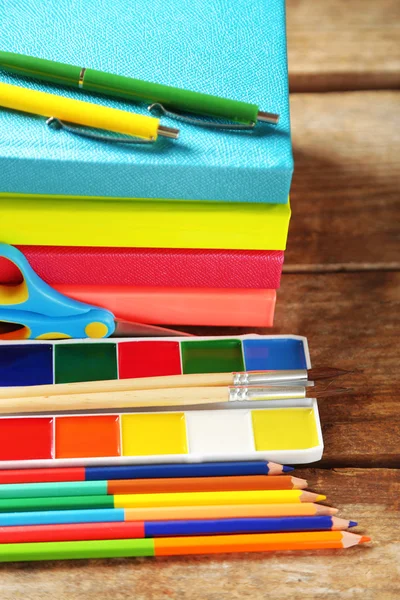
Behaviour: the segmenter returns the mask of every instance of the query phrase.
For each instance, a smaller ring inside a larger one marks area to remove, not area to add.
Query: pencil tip
[[[294,467],[287,466],[283,465],[285,466],[282,466],[282,471],[283,473],[287,473],[295,470]]]
[[[371,542],[371,537],[367,536],[361,536],[361,538],[359,542],[360,543],[366,543]]]
[[[354,527],[358,525],[359,524],[355,521],[350,520],[349,523],[348,527],[349,526],[350,527]]]
[[[326,500],[327,497],[324,495],[320,494],[319,495],[318,494],[316,499],[317,503],[318,501],[322,501]]]

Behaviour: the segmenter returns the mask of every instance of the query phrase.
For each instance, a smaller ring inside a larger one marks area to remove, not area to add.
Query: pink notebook
[[[77,300],[112,310],[115,316],[123,320],[162,325],[183,325],[241,327],[269,327],[273,325],[276,296],[275,290],[188,288],[150,288],[127,286],[105,286],[53,285],[58,291]]]
[[[102,248],[78,247],[19,246],[38,275],[50,284],[97,285],[123,285],[145,287],[162,287],[221,288],[279,289],[284,256],[284,251],[201,250],[191,249]],[[0,259],[0,283],[10,283],[18,281],[18,270],[7,261]]]

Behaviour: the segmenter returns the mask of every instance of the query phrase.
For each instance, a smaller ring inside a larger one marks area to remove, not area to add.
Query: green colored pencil
[[[227,553],[238,552],[257,552],[283,550],[313,550],[327,548],[344,548],[369,542],[371,538],[344,531],[330,531],[319,532],[277,533],[179,537],[109,540],[58,542],[19,543],[0,544],[0,562],[101,558],[186,555]]]

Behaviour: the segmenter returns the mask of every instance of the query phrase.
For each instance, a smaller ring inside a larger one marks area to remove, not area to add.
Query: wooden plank
[[[323,464],[337,466],[400,466],[400,416],[398,391],[400,387],[400,347],[398,341],[398,334],[400,330],[400,273],[361,272],[352,274],[326,274],[284,275],[277,305],[274,333],[290,333],[308,336],[313,366],[335,366],[349,370],[362,369],[363,373],[358,373],[338,379],[333,384],[353,388],[351,395],[338,396],[319,400],[319,404],[325,444]]]
[[[325,445],[323,466],[400,466],[400,415],[399,404],[400,374],[400,346],[398,339],[400,328],[400,272],[363,271],[358,273],[284,274],[278,296],[274,328],[259,331],[265,334],[294,334],[307,336],[313,366],[334,366],[345,369],[363,371],[335,380],[332,385],[352,388],[351,394],[320,399],[319,406]],[[205,335],[229,335],[249,332],[245,329],[209,328],[193,328],[193,333]]]
[[[288,272],[356,270],[360,268],[373,269],[395,269],[400,267],[399,241],[400,237],[400,177],[398,163],[400,152],[400,92],[356,92],[336,94],[306,94],[291,96],[291,105],[295,171],[291,194],[293,214],[290,226],[284,270]]]
[[[292,92],[400,88],[400,3],[396,0],[351,0],[325,0],[319,3],[312,0],[287,0],[287,21],[290,88]]]
[[[392,500],[400,496],[400,471],[383,469],[325,471],[316,469],[299,470],[299,476],[307,477],[311,488],[326,493],[331,504],[340,508],[340,517],[356,519],[360,524],[354,531],[372,536],[373,542],[370,546],[359,546],[347,550],[292,553],[232,555],[151,559],[125,559],[17,564],[0,567],[2,585],[1,600],[41,600],[48,597],[67,600],[83,597],[87,600],[115,600],[129,598],[137,600],[263,600],[268,597],[277,600],[301,600],[305,598],[335,598],[373,600],[397,600],[400,593],[399,580],[396,576],[400,555],[398,519],[398,508]]]

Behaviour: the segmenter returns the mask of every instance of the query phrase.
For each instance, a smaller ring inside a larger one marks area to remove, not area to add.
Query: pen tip
[[[159,125],[158,128],[158,135],[168,138],[173,139],[178,139],[180,131],[179,129]]]
[[[274,124],[278,124],[279,120],[279,115],[274,113],[259,111],[257,117],[257,121],[269,123]]]

